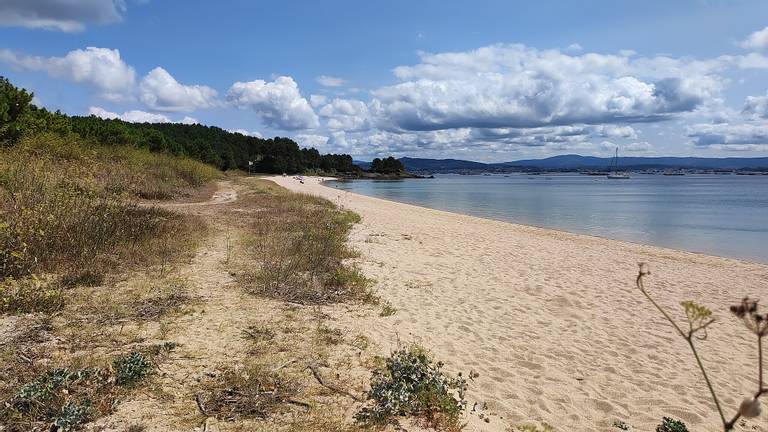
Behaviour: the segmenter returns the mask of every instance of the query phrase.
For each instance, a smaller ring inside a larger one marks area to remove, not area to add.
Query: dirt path
[[[132,400],[122,403],[114,414],[97,422],[94,426],[99,430],[125,431],[126,425],[141,424],[149,431],[190,430],[205,420],[195,402],[195,394],[199,389],[198,382],[208,374],[213,374],[218,364],[235,362],[247,355],[247,345],[242,337],[242,331],[257,317],[263,317],[266,311],[274,311],[274,307],[267,307],[264,300],[246,294],[235,286],[236,282],[227,265],[236,230],[222,213],[236,210],[239,186],[229,182],[221,182],[211,199],[203,202],[166,204],[162,207],[204,216],[209,225],[211,232],[189,264],[177,269],[171,274],[187,282],[189,294],[198,300],[190,313],[173,317],[163,324],[168,327],[164,339],[179,344],[170,359],[162,364],[158,386],[160,390],[144,392]]]
[[[165,208],[172,209],[207,206],[232,203],[238,200],[238,195],[237,190],[234,189],[231,181],[223,181],[217,183],[217,189],[209,200],[201,202],[180,202],[176,203],[156,202],[150,203],[153,205]]]

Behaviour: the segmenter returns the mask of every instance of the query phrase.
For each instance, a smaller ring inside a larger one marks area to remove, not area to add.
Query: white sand
[[[637,431],[652,431],[664,415],[683,419],[692,431],[721,431],[720,422],[688,347],[633,286],[639,261],[649,262],[653,273],[646,283],[664,305],[680,317],[679,301],[690,298],[710,307],[717,318],[706,341],[697,343],[729,417],[743,397],[757,389],[757,370],[753,336],[727,310],[745,295],[761,297],[768,303],[768,266],[449,213],[357,195],[321,185],[319,178],[307,178],[304,185],[289,177],[272,179],[291,190],[320,195],[359,213],[363,219],[352,235],[353,245],[362,252],[364,273],[375,279],[379,294],[399,310],[391,317],[350,318],[350,323],[377,342],[385,354],[400,342],[420,341],[453,371],[478,371],[481,376],[470,385],[469,400],[487,404],[492,421],[486,424],[472,413],[467,430],[506,430],[509,426],[545,421],[560,431],[611,431],[614,420],[623,420]],[[736,430],[768,431],[767,413]]]

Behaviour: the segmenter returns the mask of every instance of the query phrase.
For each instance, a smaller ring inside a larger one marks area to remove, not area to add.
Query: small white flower
[[[760,401],[754,398],[745,398],[740,405],[739,412],[743,418],[753,418],[759,416],[761,412],[761,408]]]

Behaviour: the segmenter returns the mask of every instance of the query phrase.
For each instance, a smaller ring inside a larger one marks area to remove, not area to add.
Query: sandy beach
[[[742,399],[757,388],[756,350],[752,335],[727,310],[744,296],[763,297],[768,293],[768,266],[455,214],[353,194],[322,185],[320,178],[306,178],[304,185],[290,177],[272,177],[273,181],[291,190],[322,196],[363,216],[352,235],[353,246],[361,252],[361,269],[374,280],[378,294],[397,308],[395,316],[346,317],[346,324],[369,336],[385,354],[403,343],[418,341],[430,349],[453,372],[474,370],[481,375],[470,384],[468,430],[506,431],[510,426],[546,422],[559,431],[615,431],[614,422],[623,420],[637,431],[652,431],[664,415],[684,420],[692,431],[721,431],[720,421],[688,347],[634,286],[638,262],[648,262],[653,272],[646,284],[663,305],[682,319],[681,300],[692,299],[711,308],[718,321],[711,328],[708,339],[697,344],[729,417]],[[768,431],[768,413],[739,426],[737,430]],[[489,424],[479,417],[479,412],[490,416]]]

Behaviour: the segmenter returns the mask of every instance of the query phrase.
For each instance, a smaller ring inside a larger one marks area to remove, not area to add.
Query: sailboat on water
[[[609,179],[630,179],[630,174],[625,171],[619,171],[618,166],[618,148],[617,146],[614,158],[612,160],[607,177]]]

